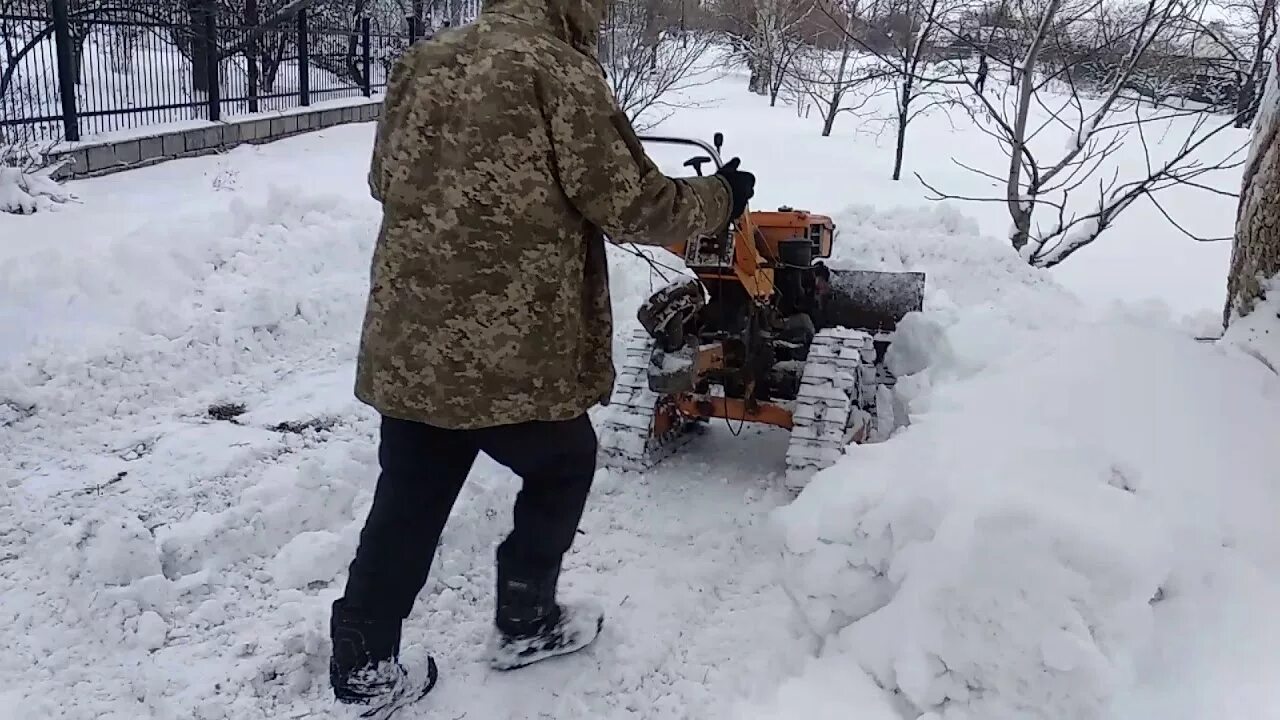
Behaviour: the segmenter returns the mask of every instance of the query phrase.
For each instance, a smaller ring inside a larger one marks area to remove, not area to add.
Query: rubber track
[[[872,336],[864,332],[840,328],[821,331],[813,341],[802,377],[800,389],[793,407],[793,427],[787,454],[786,484],[793,489],[801,489],[813,474],[835,463],[853,440],[854,432],[865,425],[869,432],[875,416],[879,381],[875,360],[876,354]]]
[[[793,489],[801,489],[813,474],[835,463],[853,440],[855,431],[865,426],[869,440],[874,433],[879,388],[892,385],[892,379],[874,365],[876,353],[871,335],[857,330],[834,328],[820,332],[812,343],[796,400],[791,403],[794,422],[786,458],[786,484]],[[598,430],[601,465],[618,469],[644,472],[673,454],[691,438],[696,422],[685,422],[660,437],[650,435],[659,396],[648,388],[647,368],[654,340],[641,328],[629,336],[609,405],[602,410]]]
[[[662,436],[653,436],[651,432],[659,398],[648,386],[647,369],[653,346],[653,340],[644,329],[633,330],[628,339],[609,404],[602,410],[597,431],[599,439],[599,456],[602,465],[624,470],[645,471],[670,456],[691,438],[690,430],[698,423],[686,420]]]

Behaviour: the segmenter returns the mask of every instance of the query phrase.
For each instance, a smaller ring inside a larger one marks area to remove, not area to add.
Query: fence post
[[[260,28],[261,18],[257,0],[246,0],[246,23],[249,35],[249,42],[244,52],[246,57],[246,69],[248,77],[248,113],[257,113],[259,109],[259,80],[260,70],[258,64],[258,44],[257,33]]]
[[[417,16],[409,16],[406,18],[408,27],[408,41],[410,46],[414,45],[419,40],[419,22]]]
[[[372,80],[371,21],[369,17],[365,17],[361,19],[361,31],[363,47],[364,85],[364,93],[365,97],[371,97],[373,84]]]
[[[216,9],[217,4],[211,1],[204,4],[204,17],[203,28],[204,40],[203,44],[206,52],[205,66],[207,78],[208,119],[213,122],[220,122],[220,107],[221,103],[219,69],[219,50],[217,40]]]
[[[307,9],[303,8],[298,12],[297,21],[297,38],[300,105],[307,106],[311,105],[309,80],[310,63],[309,58],[308,17]]]
[[[70,142],[80,141],[80,133],[75,84],[73,45],[70,30],[68,0],[53,0],[52,5],[56,51],[57,69],[65,139]]]

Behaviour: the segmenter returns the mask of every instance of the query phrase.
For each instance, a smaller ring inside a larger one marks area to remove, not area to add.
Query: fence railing
[[[412,17],[390,23],[359,17],[340,28],[326,14],[304,9],[268,18],[260,17],[255,0],[246,0],[241,18],[218,11],[214,0],[189,0],[184,11],[154,3],[122,3],[79,10],[77,0],[0,0],[0,147],[73,141],[135,128],[203,120],[213,121],[265,111],[277,111],[345,97],[371,96],[384,88],[392,63],[420,34]]]

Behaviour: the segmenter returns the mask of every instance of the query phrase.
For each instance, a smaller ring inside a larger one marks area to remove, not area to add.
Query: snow
[[[0,407],[7,408],[0,442],[0,615],[7,625],[0,685],[26,717],[290,717],[327,709],[328,604],[340,593],[377,474],[374,417],[352,397],[352,368],[378,211],[362,184],[373,127],[359,124],[284,141],[72,184],[85,198],[74,210],[0,220],[0,349]],[[759,677],[780,677],[813,650],[807,638],[792,631],[789,600],[775,581],[764,514],[787,499],[775,477],[784,470],[785,437],[748,429],[741,439],[720,431],[660,473],[637,479],[600,472],[581,538],[564,571],[567,591],[598,597],[608,613],[599,645],[576,658],[495,678],[480,655],[491,624],[492,549],[507,531],[518,480],[483,457],[455,510],[428,587],[406,629],[408,660],[434,652],[444,673],[429,712],[491,718],[711,714],[728,697],[753,697],[766,689]],[[655,283],[642,259],[616,251],[614,293],[620,327],[635,326],[634,311]],[[229,171],[238,181],[222,193],[210,190]],[[761,446],[763,457],[737,452],[743,442]],[[758,642],[774,651],[753,657]],[[9,242],[20,234],[43,242]]]
[[[691,348],[686,353],[676,353],[664,354],[661,359],[658,368],[662,373],[672,375],[688,371],[693,365],[696,359]]]
[[[912,425],[885,445],[858,448],[839,464],[815,478],[795,503],[777,513],[787,547],[788,587],[814,632],[827,639],[828,662],[872,675],[881,686],[902,694],[916,713],[988,718],[1225,717],[1218,714],[1121,713],[1146,659],[1167,641],[1201,635],[1197,628],[1167,623],[1163,608],[1175,600],[1205,609],[1232,602],[1230,585],[1266,573],[1280,569],[1280,535],[1273,523],[1280,492],[1273,484],[1280,451],[1273,440],[1280,427],[1280,379],[1256,362],[1195,341],[1176,330],[1107,318],[1023,331],[981,367],[948,368],[943,360],[913,378]],[[1269,666],[1234,668],[1244,683],[1261,682],[1278,667],[1273,657]],[[1253,632],[1276,638],[1280,630],[1259,603]],[[1226,703],[1235,689],[1197,687],[1207,701]],[[933,385],[933,374],[940,371],[956,379]],[[965,330],[944,327],[943,341]]]
[[[130,516],[104,518],[91,530],[85,542],[84,561],[84,570],[96,584],[129,586],[135,581],[161,573],[160,559],[151,535],[139,518]]]
[[[1276,277],[1263,284],[1264,296],[1251,313],[1242,317],[1236,314],[1222,339],[1224,343],[1240,348],[1244,352],[1257,359],[1273,371],[1280,375],[1280,277]]]
[[[58,168],[51,167],[36,171],[28,171],[15,167],[5,167],[0,164],[0,213],[29,214],[74,200],[74,196],[67,192],[51,179],[50,174]]]
[[[925,310],[904,322],[890,356],[911,421],[886,443],[857,448],[793,499],[782,487],[786,433],[715,424],[682,455],[641,476],[600,470],[564,579],[567,595],[597,597],[607,612],[603,636],[586,652],[506,675],[489,672],[482,655],[492,622],[493,549],[507,532],[518,479],[483,456],[460,498],[404,637],[408,663],[433,653],[442,668],[440,686],[404,718],[867,718],[871,720],[1031,717],[1195,719],[1278,716],[1280,532],[1276,527],[1280,379],[1237,341],[1197,343],[1198,313],[1219,308],[1225,254],[1147,227],[1137,206],[1111,230],[1121,238],[1068,261],[1075,275],[1030,269],[998,235],[1005,220],[965,205],[924,203],[915,181],[891,184],[876,169],[893,147],[818,136],[818,126],[742,93],[734,76],[711,87],[720,105],[677,113],[662,132],[703,137],[725,130],[727,150],[760,178],[755,207],[789,204],[833,215],[840,232],[832,267],[927,271]],[[377,475],[375,416],[351,396],[354,357],[378,212],[363,183],[374,128],[365,123],[68,185],[82,201],[30,216],[0,216],[0,609],[6,652],[0,655],[0,706],[23,718],[260,718],[327,716],[328,604],[340,594]],[[618,339],[635,327],[638,304],[675,275],[620,248],[609,253]],[[925,115],[908,157],[937,171],[946,164],[924,148],[963,144]],[[1120,286],[1105,278],[1128,244],[1153,262]],[[1203,221],[1230,225],[1222,206],[1205,203]],[[654,151],[676,173],[684,152]],[[640,253],[678,267],[659,250]]]
[[[163,618],[154,611],[147,611],[138,617],[136,631],[136,643],[147,651],[154,651],[164,647],[167,633],[167,627]]]
[[[766,704],[745,710],[738,715],[739,720],[791,720],[798,717],[807,720],[846,720],[854,707],[859,720],[900,720],[901,716],[895,711],[890,695],[874,684],[866,674],[857,671],[850,673],[838,663],[809,659],[800,675],[785,679],[778,690],[777,697]]]
[[[926,310],[904,320],[889,357],[912,421],[887,444],[855,448],[843,462],[816,477],[795,502],[776,513],[785,549],[785,587],[824,651],[803,673],[780,688],[773,717],[809,717],[842,705],[841,693],[858,693],[863,673],[908,704],[894,718],[1015,718],[1225,717],[1229,708],[1277,707],[1265,685],[1280,666],[1274,654],[1259,650],[1280,636],[1280,624],[1263,620],[1278,588],[1280,535],[1272,521],[1280,496],[1272,481],[1280,461],[1280,378],[1245,354],[1194,341],[1194,326],[1155,312],[1097,312],[999,246],[958,242],[974,225],[946,211],[880,216],[866,208],[849,210],[837,224],[859,228],[857,241],[841,244],[835,262],[879,269],[924,269],[928,274]],[[1166,656],[1187,645],[1218,657],[1212,680],[1202,681],[1178,666],[1179,686],[1168,684]],[[1256,621],[1187,621],[1196,612]],[[1221,654],[1232,645],[1250,648],[1241,661]],[[1169,703],[1170,694],[1196,698],[1196,703]],[[868,700],[873,718],[885,703]]]

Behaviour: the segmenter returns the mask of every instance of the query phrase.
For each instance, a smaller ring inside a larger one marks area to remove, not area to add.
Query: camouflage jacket
[[[660,244],[718,231],[728,223],[730,187],[719,177],[674,179],[664,176],[645,152],[613,98],[594,50],[605,0],[493,0],[474,24],[444,31],[410,49],[391,71],[369,175],[370,192],[383,204],[383,220],[372,261],[370,290],[357,365],[356,396],[385,415],[454,429],[571,418],[608,399],[614,379],[605,234],[615,241]]]

